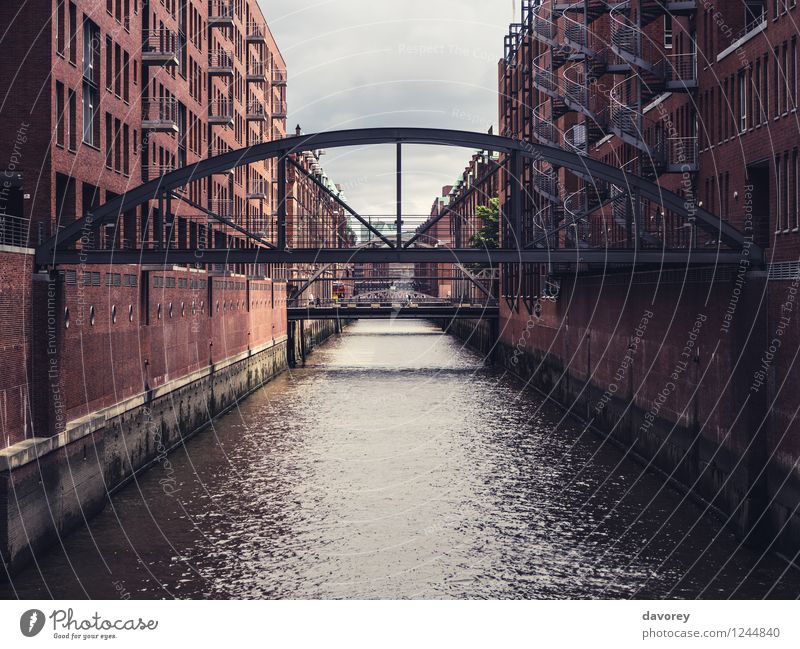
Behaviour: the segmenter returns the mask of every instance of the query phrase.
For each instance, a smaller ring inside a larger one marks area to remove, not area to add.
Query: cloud
[[[511,3],[482,0],[406,0],[394,4],[368,0],[334,0],[300,3],[296,0],[270,0],[261,4],[268,22],[288,67],[289,133],[299,123],[306,133],[335,129],[383,126],[422,126],[486,132],[497,120],[497,63],[503,53],[503,37],[513,17]],[[332,150],[321,162],[332,181],[344,185],[350,205],[365,215],[395,213],[394,147]],[[409,215],[406,226],[417,220],[409,216],[426,214],[442,186],[450,183],[463,170],[471,155],[470,150],[426,147],[405,147],[404,212]]]

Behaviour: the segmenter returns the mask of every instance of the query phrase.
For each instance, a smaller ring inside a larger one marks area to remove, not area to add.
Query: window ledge
[[[717,63],[730,54],[734,52],[745,43],[750,40],[758,34],[766,30],[768,22],[765,18],[764,20],[751,30],[742,36],[717,55],[716,59]]]

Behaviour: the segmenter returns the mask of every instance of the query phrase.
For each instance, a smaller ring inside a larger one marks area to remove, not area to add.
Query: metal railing
[[[230,99],[214,99],[209,104],[209,119],[218,119],[229,120],[233,119],[233,101]]]
[[[669,54],[665,59],[665,65],[664,76],[667,81],[690,82],[696,82],[697,78],[697,60],[696,53],[690,52],[691,53]]]
[[[151,165],[143,165],[142,170],[143,180],[148,181],[156,179],[174,171],[175,169],[174,165],[168,164],[161,165],[157,164]]]
[[[225,218],[230,219],[234,216],[234,201],[230,199],[210,199],[208,205],[209,205],[208,209],[218,215]]]
[[[250,21],[247,26],[247,38],[251,40],[262,40],[266,39],[267,31],[266,25],[255,21]]]
[[[573,18],[566,11],[562,17],[564,24],[564,31],[565,41],[572,49],[586,54],[592,58],[595,62],[605,60],[605,53],[607,48],[607,44],[603,38],[594,30],[588,27],[580,20]]]
[[[533,170],[533,178],[534,186],[541,192],[550,197],[559,197],[559,185],[557,175],[552,170],[544,171],[534,167]]]
[[[152,29],[143,31],[143,38],[142,53],[144,58],[156,57],[161,58],[169,58],[178,56],[178,43],[177,34],[171,30],[167,29]]]
[[[666,140],[667,158],[668,164],[678,167],[684,166],[689,168],[693,168],[697,166],[699,162],[698,140],[696,136],[689,136],[687,137],[671,137]]]
[[[247,71],[247,75],[249,79],[253,79],[266,80],[268,67],[264,61],[253,61],[248,64]]]
[[[266,108],[262,102],[253,100],[249,102],[246,107],[246,114],[248,119],[262,119],[266,117]]]
[[[234,14],[234,4],[233,0],[209,0],[208,8],[209,14],[209,22],[212,24],[216,22],[228,22],[233,20]]]
[[[534,133],[535,137],[545,144],[558,147],[561,141],[561,132],[552,121],[544,116],[544,112],[545,102],[537,106],[533,109]]]
[[[234,63],[233,57],[231,53],[222,49],[209,51],[209,68],[218,70],[233,71]]]
[[[281,86],[286,85],[287,81],[287,72],[279,68],[273,67],[272,70],[272,84],[276,86]]]
[[[560,89],[556,75],[551,71],[545,68],[542,64],[542,59],[546,53],[543,53],[533,59],[532,63],[533,71],[533,79],[535,84],[544,90],[556,94],[560,94]]]
[[[249,198],[265,197],[269,194],[270,182],[262,178],[250,180],[247,193]]]
[[[273,98],[273,109],[272,114],[273,118],[282,118],[286,117],[287,113],[287,102],[283,99]]]
[[[178,113],[178,102],[173,98],[146,98],[142,100],[142,121],[148,123],[177,125]]]
[[[12,246],[25,247],[28,245],[28,236],[30,223],[28,218],[18,216],[0,213],[0,244]]]

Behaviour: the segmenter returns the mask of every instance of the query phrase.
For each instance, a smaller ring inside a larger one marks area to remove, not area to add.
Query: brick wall
[[[27,413],[28,407],[28,372],[30,368],[31,294],[30,276],[32,271],[32,255],[0,251],[0,346],[0,445],[5,446],[19,442],[31,428]]]

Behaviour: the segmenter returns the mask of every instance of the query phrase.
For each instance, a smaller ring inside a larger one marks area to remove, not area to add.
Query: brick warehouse
[[[11,570],[104,504],[106,488],[117,485],[287,365],[287,280],[308,275],[308,268],[269,267],[265,264],[218,265],[206,271],[184,267],[94,266],[66,267],[53,274],[33,273],[32,249],[64,225],[130,188],[198,160],[286,135],[287,67],[255,0],[35,0],[26,4],[26,20],[21,20],[13,3],[1,3],[0,21],[15,27],[3,38],[4,49],[26,55],[0,60],[0,77],[9,80],[0,109],[0,149],[7,151],[0,200],[0,318],[4,331],[0,361],[0,553]],[[176,197],[153,202],[81,241],[86,248],[252,247],[240,228],[267,238],[275,233],[276,172],[270,160],[191,183]],[[318,184],[323,175],[300,155],[306,174],[292,175],[291,197],[314,207],[304,212],[289,205],[288,230],[325,239],[347,236],[342,215]],[[310,322],[306,347],[328,335],[333,326]]]
[[[800,337],[795,301],[799,281],[797,72],[796,3],[780,0],[767,2],[626,0],[622,2],[523,1],[521,21],[510,26],[499,70],[501,134],[563,148],[636,172],[723,217],[766,249],[767,269],[753,269],[745,259],[738,268],[631,271],[582,267],[568,272],[554,265],[517,265],[502,269],[500,336],[497,353],[501,361],[622,447],[662,473],[666,481],[709,502],[748,541],[765,541],[792,558],[800,545],[800,470],[800,427],[796,419],[797,351]],[[548,247],[647,247],[665,242],[672,248],[719,245],[690,226],[683,227],[653,204],[575,172],[535,160],[523,168],[521,178],[526,189],[524,246],[545,240]],[[506,210],[510,176],[503,171],[500,202]]]

